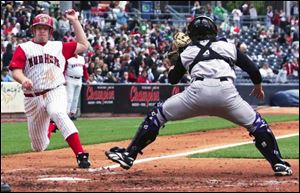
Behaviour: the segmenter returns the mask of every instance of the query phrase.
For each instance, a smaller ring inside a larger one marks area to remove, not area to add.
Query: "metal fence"
[[[175,27],[185,27],[190,20],[192,19],[192,15],[189,13],[179,13],[175,14],[165,13],[158,13],[160,14],[150,13],[132,12],[127,15],[132,16],[138,17],[139,21],[150,21],[154,23],[162,24],[164,23],[168,23]],[[261,26],[265,25],[267,17],[263,15],[259,15],[255,20],[251,19],[250,20],[250,16],[240,16],[241,26],[249,26],[254,24],[257,25],[261,25]],[[225,21],[231,26],[235,25],[234,24],[233,17],[232,15],[225,15],[225,18],[222,20],[216,20],[216,23],[220,25],[220,24]]]

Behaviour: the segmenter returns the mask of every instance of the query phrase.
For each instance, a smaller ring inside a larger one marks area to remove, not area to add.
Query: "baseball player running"
[[[88,168],[90,165],[89,158],[89,154],[84,151],[79,138],[78,131],[74,124],[68,116],[66,111],[67,107],[67,95],[66,93],[64,72],[66,60],[78,53],[84,52],[90,46],[76,14],[74,10],[72,9],[66,11],[65,15],[73,26],[76,36],[77,42],[63,43],[59,41],[47,41],[53,32],[53,20],[49,15],[43,14],[37,15],[34,19],[31,27],[34,38],[30,41],[19,45],[16,49],[9,67],[13,72],[13,78],[21,84],[24,91],[25,99],[24,98],[25,112],[27,117],[29,134],[31,141],[32,149],[36,151],[43,151],[49,146],[50,135],[48,139],[48,125],[51,118],[60,129],[64,138],[72,149],[76,156],[77,161],[79,168]]]
[[[76,120],[76,115],[78,102],[82,85],[82,77],[83,75],[86,82],[89,80],[89,75],[87,70],[87,66],[85,65],[85,61],[84,57],[79,55],[75,55],[75,56],[67,60],[67,65],[66,74],[65,76],[67,84],[66,89],[67,87],[67,102],[68,100],[67,108],[67,112],[71,120]]]
[[[254,85],[251,94],[260,100],[264,98],[264,92],[261,85],[261,76],[255,64],[246,56],[236,49],[235,45],[226,42],[226,39],[217,39],[217,27],[213,20],[205,16],[199,16],[192,21],[188,26],[187,33],[191,42],[180,54],[175,65],[169,72],[168,78],[170,83],[174,84],[178,83],[184,74],[188,71],[192,77],[193,81],[189,87],[183,92],[173,96],[167,100],[162,104],[156,104],[153,110],[149,112],[145,119],[141,124],[134,138],[127,148],[114,147],[104,153],[111,160],[120,164],[122,168],[129,169],[132,165],[138,154],[147,146],[155,140],[161,127],[168,121],[179,120],[201,115],[208,115],[221,117],[226,119],[246,128],[252,137],[254,135],[256,147],[270,164],[276,175],[286,176],[287,175],[292,175],[290,164],[282,159],[276,140],[269,125],[258,112],[254,111],[250,105],[242,99],[235,87],[234,82],[236,77],[233,66],[236,65],[249,74]],[[180,36],[182,40],[186,40],[185,36]]]

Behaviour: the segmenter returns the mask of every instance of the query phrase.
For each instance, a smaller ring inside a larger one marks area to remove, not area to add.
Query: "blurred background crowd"
[[[175,6],[165,5],[158,7],[157,2],[140,2],[118,1],[76,1],[71,3],[71,7],[75,7],[91,47],[88,52],[83,54],[85,61],[88,66],[89,84],[98,83],[168,83],[168,71],[170,64],[165,54],[170,50],[174,34],[179,31],[185,32],[187,23],[199,15],[205,15],[214,19],[219,27],[219,36],[225,37],[253,60],[259,68],[265,83],[299,83],[299,20],[298,2],[291,1],[286,9],[277,9],[265,2],[238,1],[231,5],[224,6],[221,1],[189,1],[189,9],[179,9]],[[53,40],[68,42],[76,40],[72,27],[63,14],[65,4],[55,1],[1,1],[1,81],[9,82],[13,80],[7,67],[18,44],[31,40],[32,36],[30,25],[33,18],[40,13],[46,13],[54,18],[54,27]],[[238,83],[251,83],[250,78],[237,67],[236,69]],[[191,80],[187,73],[180,82],[187,83]],[[153,12],[142,11],[149,9]]]

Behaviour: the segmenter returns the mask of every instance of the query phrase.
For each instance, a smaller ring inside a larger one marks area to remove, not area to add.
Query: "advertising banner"
[[[1,113],[14,113],[25,112],[24,105],[24,96],[21,84],[20,84],[16,82],[1,82]]]
[[[148,112],[158,102],[167,100],[168,98],[185,90],[189,86],[186,84],[173,85],[167,84],[117,84],[113,85],[106,84],[108,85],[95,85],[83,86],[82,93],[81,109],[83,113],[95,113],[99,112],[112,113],[140,113],[144,114]],[[253,106],[269,104],[270,103],[269,99],[273,93],[281,90],[294,89],[299,89],[299,85],[274,85],[264,86],[265,94],[265,101],[259,101],[254,97],[249,95],[254,86],[249,84],[250,85],[238,85],[236,86],[242,98],[248,102],[249,104]]]
[[[119,84],[115,85],[95,85],[83,86],[82,93],[82,103],[81,107],[82,113],[95,113],[99,112],[118,113],[146,113],[157,103],[165,100],[171,96],[175,94],[179,93],[183,91],[185,87],[184,85],[170,86],[172,85],[144,84]]]
[[[116,103],[117,107],[114,112],[117,113],[139,113],[143,112],[144,113],[156,103],[160,101],[160,88],[159,86],[145,85],[139,85],[135,84],[137,85],[128,85],[118,86],[117,91]]]
[[[83,85],[82,90],[81,111],[82,113],[101,112],[112,112],[114,108],[115,96],[115,85]]]

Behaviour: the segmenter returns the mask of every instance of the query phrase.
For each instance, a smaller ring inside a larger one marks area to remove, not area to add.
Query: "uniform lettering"
[[[71,66],[72,68],[84,66],[81,64],[72,64]]]
[[[28,58],[28,62],[30,67],[35,66],[33,65],[44,64],[53,64],[59,67],[60,67],[59,63],[59,59],[56,57],[48,54],[44,54],[44,55],[35,56],[30,58]]]
[[[60,67],[58,58],[54,57],[54,64],[59,67]]]
[[[38,55],[39,61],[39,63],[43,63],[44,59],[42,55],[40,55],[39,57]]]
[[[49,63],[53,63],[53,56],[49,55]]]
[[[38,57],[33,57],[33,65],[35,65],[39,64],[38,59]]]
[[[34,66],[33,65],[33,59],[31,58],[29,58],[28,61],[30,67]]]
[[[45,63],[49,63],[50,59],[50,55],[49,54],[45,54]]]

